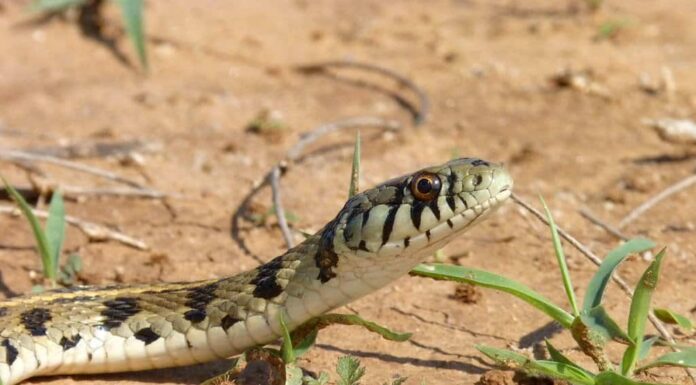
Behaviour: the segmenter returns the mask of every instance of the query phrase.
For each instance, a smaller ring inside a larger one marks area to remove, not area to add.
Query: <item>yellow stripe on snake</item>
[[[0,303],[0,378],[5,385],[11,385],[33,376],[132,371],[188,365],[233,356],[251,347],[276,341],[281,334],[278,314],[282,311],[290,330],[312,318],[377,290],[406,273],[434,251],[488,215],[511,195],[512,179],[503,167],[478,159],[463,158],[393,179],[350,198],[337,216],[321,230],[284,254],[253,270],[227,278],[187,283],[165,283],[137,286],[79,287],[14,298]]]

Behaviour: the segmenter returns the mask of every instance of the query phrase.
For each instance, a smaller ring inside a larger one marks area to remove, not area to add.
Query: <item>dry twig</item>
[[[44,162],[86,173],[98,176],[107,179],[122,183],[143,190],[148,190],[148,188],[137,182],[121,176],[109,171],[94,167],[46,155],[33,154],[22,151],[6,149],[0,149],[0,159],[15,161]]]
[[[622,228],[635,220],[651,208],[672,195],[685,189],[688,188],[696,183],[696,174],[692,174],[660,192],[649,199],[639,206],[634,209],[620,221],[618,227]]]
[[[582,216],[587,219],[594,224],[605,230],[608,233],[619,239],[624,240],[628,240],[629,238],[626,234],[622,233],[619,229],[612,225],[602,220],[592,213],[589,209],[585,208],[581,208],[579,211]]]
[[[290,249],[293,245],[291,232],[285,219],[284,210],[280,196],[280,187],[279,180],[291,165],[298,163],[306,147],[328,134],[339,130],[360,127],[373,127],[393,131],[398,129],[402,126],[398,122],[378,117],[365,116],[344,119],[324,124],[305,134],[287,153],[285,159],[276,165],[257,183],[253,187],[239,205],[232,217],[231,232],[233,238],[244,252],[254,257],[257,261],[262,262],[246,245],[240,235],[240,222],[253,198],[261,189],[270,184],[272,189],[275,214],[287,245]],[[277,173],[277,178],[272,177]]]
[[[426,92],[411,80],[405,76],[394,71],[377,65],[348,60],[342,61],[331,61],[301,66],[297,69],[306,72],[321,71],[328,67],[341,68],[339,67],[350,68],[355,68],[374,72],[388,77],[395,80],[402,85],[410,89],[417,97],[419,101],[419,107],[414,110],[414,124],[417,126],[425,122],[429,114],[430,102]]]
[[[149,246],[144,241],[137,239],[118,231],[110,229],[102,225],[90,222],[71,216],[65,215],[65,221],[81,230],[91,241],[98,241],[113,240],[134,248],[141,250],[148,250]],[[0,213],[18,216],[21,214],[19,209],[12,206],[3,206],[0,206]],[[34,209],[34,214],[38,217],[47,219],[48,215],[46,211]]]
[[[73,159],[78,158],[120,156],[129,155],[136,151],[155,151],[160,148],[160,144],[151,142],[147,142],[140,140],[128,140],[130,141],[108,142],[100,142],[80,143],[62,146],[58,146],[31,148],[23,150],[26,153],[49,156],[53,157]]]

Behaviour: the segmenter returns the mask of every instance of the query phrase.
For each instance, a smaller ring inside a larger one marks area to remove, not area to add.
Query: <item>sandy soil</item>
[[[110,226],[144,240],[152,249],[142,252],[115,242],[91,242],[75,228],[69,229],[66,250],[80,254],[85,262],[84,280],[89,283],[173,281],[217,277],[251,268],[258,262],[242,251],[230,236],[230,217],[246,193],[300,136],[322,123],[357,115],[385,116],[403,122],[404,129],[393,135],[364,131],[363,158],[364,186],[462,154],[507,163],[516,181],[516,192],[531,201],[541,193],[551,206],[558,222],[600,254],[617,245],[617,240],[581,217],[578,210],[585,207],[614,225],[641,202],[694,171],[693,147],[665,142],[642,120],[665,117],[690,118],[696,108],[696,3],[690,0],[651,1],[609,1],[596,13],[588,12],[582,1],[398,1],[198,1],[148,2],[146,11],[151,70],[146,77],[138,69],[129,43],[120,28],[118,9],[108,7],[106,33],[115,40],[114,50],[82,35],[72,22],[29,23],[25,0],[0,2],[0,136],[2,147],[31,148],[100,141],[142,140],[161,144],[160,150],[143,154],[141,167],[113,159],[87,158],[79,161],[119,173],[177,197],[163,201],[106,197],[67,202],[69,214]],[[474,344],[530,347],[548,319],[511,297],[485,290],[473,304],[454,300],[455,284],[405,277],[349,307],[366,318],[415,334],[410,342],[395,344],[354,328],[336,327],[321,333],[318,346],[301,363],[311,371],[332,370],[338,356],[352,353],[367,366],[366,384],[379,384],[398,374],[409,377],[407,384],[472,384],[493,367],[474,350]],[[510,203],[493,218],[445,248],[463,264],[515,277],[560,303],[565,303],[546,228]],[[647,235],[670,252],[654,303],[689,315],[694,305],[696,199],[689,189],[664,202],[624,229],[628,235]],[[297,215],[296,228],[317,230],[337,212],[345,198],[350,167],[352,133],[330,137],[334,147],[308,158],[283,179],[286,208]],[[347,58],[372,63],[403,73],[425,89],[433,102],[427,123],[414,128],[409,113],[389,94],[393,91],[412,99],[406,90],[383,78],[346,70],[340,74],[386,88],[386,92],[329,77],[297,73],[294,66]],[[40,269],[27,225],[20,219],[0,216],[0,260],[5,296],[31,290],[30,272]],[[195,367],[144,373],[33,380],[37,384],[145,384],[196,383],[226,368],[224,362]],[[251,249],[266,260],[284,251],[279,229],[271,221],[266,227],[245,226],[242,235]],[[114,184],[56,167],[42,166],[52,181],[68,186],[102,187]],[[278,112],[287,127],[277,135],[258,135],[245,128],[264,109]],[[567,249],[576,284],[581,293],[595,267],[573,250]],[[592,74],[590,87],[560,87],[551,79],[563,69]],[[658,84],[665,67],[673,74],[676,90],[651,93],[641,89],[639,78],[646,75]],[[0,173],[21,188],[30,186],[24,170],[2,161]],[[628,300],[613,286],[608,310],[624,323]],[[649,262],[633,257],[621,271],[633,283]],[[661,382],[687,383],[683,371],[655,371]],[[562,349],[573,346],[566,334],[556,334],[552,341]],[[255,201],[261,212],[271,206],[266,192]]]

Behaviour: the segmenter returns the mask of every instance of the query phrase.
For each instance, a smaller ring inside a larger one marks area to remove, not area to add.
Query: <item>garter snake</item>
[[[278,313],[282,311],[289,328],[296,327],[311,318],[377,290],[406,273],[427,256],[488,215],[511,195],[512,179],[503,167],[479,159],[462,158],[390,180],[350,198],[336,216],[319,231],[282,255],[250,271],[233,276],[205,281],[128,286],[74,287],[0,301],[0,378],[5,385],[12,385],[32,376],[132,371],[188,365],[232,356],[254,346],[272,342],[281,335]]]

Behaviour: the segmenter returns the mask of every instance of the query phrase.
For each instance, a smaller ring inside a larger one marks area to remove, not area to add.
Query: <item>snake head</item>
[[[441,165],[423,169],[414,173],[399,177],[357,194],[350,199],[332,222],[322,230],[317,266],[330,268],[322,270],[326,275],[321,281],[329,280],[333,274],[330,270],[331,265],[335,266],[340,256],[350,256],[354,255],[368,257],[409,256],[420,258],[445,244],[455,235],[462,232],[489,214],[510,196],[513,184],[512,178],[502,166],[475,158],[459,158]]]

